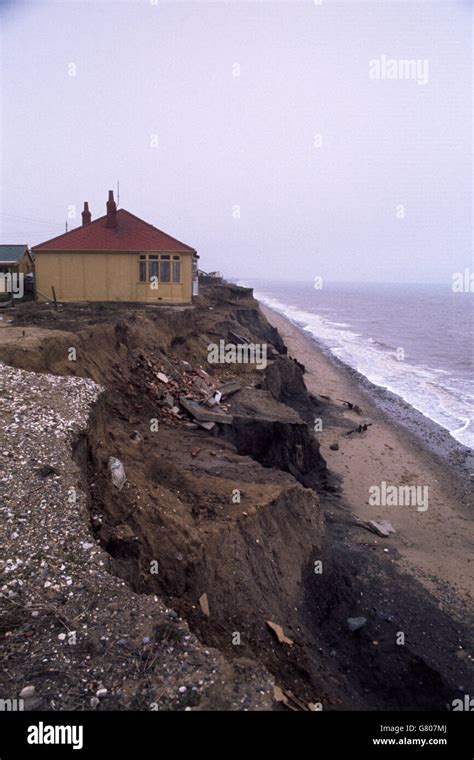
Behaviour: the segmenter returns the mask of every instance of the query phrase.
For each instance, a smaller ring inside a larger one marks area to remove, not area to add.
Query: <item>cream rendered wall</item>
[[[120,301],[189,303],[192,299],[192,254],[181,253],[181,283],[159,283],[158,289],[152,289],[148,283],[139,283],[139,253],[119,252],[79,252],[39,251],[35,254],[35,280],[38,300],[52,299],[52,286],[54,286],[57,300],[64,302],[99,301]],[[170,256],[177,255],[170,251]]]

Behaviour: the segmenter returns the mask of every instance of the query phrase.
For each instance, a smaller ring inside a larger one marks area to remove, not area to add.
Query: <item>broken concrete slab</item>
[[[213,422],[198,422],[197,425],[202,428],[208,431],[212,430],[215,426],[215,423]]]
[[[221,394],[223,400],[228,397],[241,390],[241,385],[237,382],[228,382],[218,388],[218,390]]]
[[[395,534],[396,532],[391,523],[387,520],[375,521],[376,520],[371,520],[364,524],[367,529],[376,534],[382,537],[388,537],[391,533]]]
[[[212,422],[226,424],[231,424],[233,420],[233,416],[220,411],[212,411],[203,407],[193,400],[182,397],[180,399],[180,405],[200,423]]]

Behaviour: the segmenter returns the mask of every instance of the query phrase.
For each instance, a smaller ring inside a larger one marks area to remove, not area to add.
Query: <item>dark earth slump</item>
[[[195,310],[110,311],[107,317],[86,308],[72,319],[68,309],[42,326],[76,330],[84,353],[80,367],[72,369],[57,341],[45,346],[42,371],[86,374],[107,388],[95,408],[88,430],[77,442],[75,456],[82,473],[82,485],[88,496],[93,532],[110,555],[112,570],[139,593],[156,593],[178,612],[204,644],[218,648],[228,660],[247,658],[265,665],[279,686],[290,690],[305,702],[321,702],[324,709],[447,709],[453,699],[470,688],[467,666],[456,655],[461,640],[465,646],[469,635],[433,602],[428,592],[412,577],[401,573],[391,558],[351,542],[357,527],[338,495],[337,480],[328,472],[311,425],[322,405],[307,393],[301,365],[289,358],[277,331],[267,323],[248,289],[225,285],[205,288]],[[236,379],[245,387],[229,400],[227,412],[234,416],[232,425],[218,425],[208,433],[187,420],[160,414],[160,397],[153,388],[153,368],[146,365],[149,357],[171,378],[183,361],[207,369],[215,381]],[[210,368],[205,359],[208,342],[228,338],[230,330],[252,341],[271,343],[273,359],[264,372],[237,365]],[[107,465],[109,456],[120,457],[129,481],[121,492],[111,485]],[[267,619],[282,626],[293,646],[278,643],[266,624]],[[364,616],[368,621],[357,631],[349,631],[346,618]],[[204,614],[197,600],[206,593],[211,615]],[[159,417],[159,432],[150,432],[150,419]],[[405,645],[397,645],[397,633],[405,632]],[[20,366],[27,362],[26,356],[16,355]],[[315,572],[316,561],[322,561],[322,573]],[[158,562],[158,573],[149,571]]]

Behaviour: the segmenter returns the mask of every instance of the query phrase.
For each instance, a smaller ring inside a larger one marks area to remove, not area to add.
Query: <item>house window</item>
[[[159,278],[160,282],[167,283],[171,282],[171,264],[169,255],[160,255],[160,274]]]
[[[149,255],[149,264],[148,268],[149,276],[149,281],[152,282],[152,278],[158,278],[158,255]]]
[[[167,283],[173,282],[177,283],[181,282],[181,257],[177,255],[172,256],[167,254],[139,254],[139,283],[152,283],[156,282]]]
[[[146,282],[146,255],[140,255],[139,258],[139,282]]]
[[[180,282],[180,256],[173,256],[173,282],[178,283]]]

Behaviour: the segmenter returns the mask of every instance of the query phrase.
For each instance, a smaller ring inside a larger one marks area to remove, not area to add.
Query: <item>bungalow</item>
[[[31,273],[33,268],[33,260],[27,245],[25,244],[2,244],[0,247],[0,293],[15,292],[18,288],[21,281],[21,291],[23,294],[23,283],[20,279],[19,275],[26,275]]]
[[[12,245],[4,244],[0,244],[0,273],[6,274],[11,273],[18,273],[27,274],[31,272],[33,267],[32,257],[26,244],[16,244]]]
[[[82,213],[82,226],[33,247],[35,262],[35,285],[38,300],[48,300],[55,297],[59,302],[96,302],[111,301],[157,303],[190,303],[197,292],[197,264],[198,256],[195,250],[124,209],[117,209],[112,190],[109,192],[105,215],[93,221],[86,201]]]

